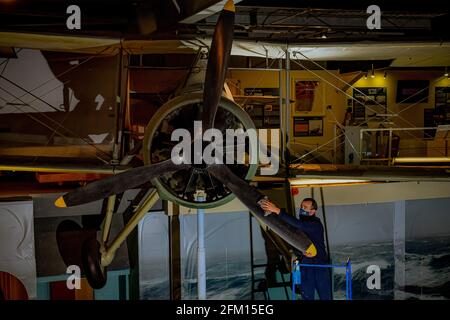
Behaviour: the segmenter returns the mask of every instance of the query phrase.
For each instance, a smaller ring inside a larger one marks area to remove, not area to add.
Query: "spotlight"
[[[375,78],[374,67],[372,63],[371,76],[371,78]]]
[[[444,76],[448,78],[449,76],[448,69],[449,68],[445,67],[445,71]]]
[[[327,35],[326,34],[322,34],[321,38],[323,39],[327,39]]]
[[[368,77],[367,71],[364,76],[364,79],[368,80],[367,79],[367,75]]]
[[[386,79],[387,75],[387,72],[385,71],[383,78]]]

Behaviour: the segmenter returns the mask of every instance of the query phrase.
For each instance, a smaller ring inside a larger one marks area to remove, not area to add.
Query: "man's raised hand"
[[[272,212],[278,214],[276,215],[280,214],[280,208],[278,208],[275,204],[270,201],[266,199],[261,199],[258,203],[263,210],[266,211]]]

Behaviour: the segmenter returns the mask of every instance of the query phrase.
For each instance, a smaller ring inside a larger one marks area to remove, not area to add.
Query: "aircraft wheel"
[[[107,269],[101,266],[101,261],[100,244],[95,238],[91,238],[86,240],[83,244],[82,249],[82,255],[83,267],[87,280],[91,287],[95,289],[99,289],[105,286],[107,279]]]

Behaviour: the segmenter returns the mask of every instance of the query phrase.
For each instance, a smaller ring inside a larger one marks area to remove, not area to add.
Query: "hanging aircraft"
[[[152,148],[162,119],[170,118],[173,123],[181,119],[191,130],[193,125],[185,116],[190,114],[201,121],[203,133],[210,128],[218,128],[222,131],[235,128],[236,122],[240,123],[245,129],[254,128],[252,121],[237,104],[221,96],[223,90],[232,43],[235,10],[233,1],[229,0],[225,5],[218,19],[209,52],[203,93],[190,93],[176,98],[166,103],[153,117],[159,121],[159,125],[150,122],[144,142],[144,150],[151,151],[143,154],[149,164],[139,167],[96,181],[67,193],[56,200],[55,205],[60,208],[75,206],[110,197],[114,202],[114,196],[150,181],[156,186],[157,190],[150,193],[132,219],[134,226],[142,215],[157,199],[156,192],[162,197],[182,205],[194,208],[219,206],[237,197],[251,212],[255,217],[288,243],[299,250],[311,256],[316,255],[316,249],[309,238],[302,232],[297,230],[274,215],[266,214],[257,203],[265,196],[247,182],[253,178],[256,171],[255,165],[233,165],[213,163],[185,164],[195,162],[187,161],[176,165],[168,152],[164,161],[153,163],[151,156]],[[84,271],[91,286],[100,289],[106,282],[106,268],[112,260],[115,251],[120,243],[115,243],[111,246],[98,242],[96,238],[89,236],[82,245],[82,256]],[[71,246],[65,247],[65,239],[59,235],[59,247],[64,256],[70,254]],[[58,234],[79,228],[67,223],[60,226]],[[204,190],[206,198],[204,202],[196,198],[191,190]],[[112,208],[107,211],[105,228],[110,227]],[[170,181],[174,176],[177,182],[176,186],[171,185]],[[193,143],[194,144],[203,136],[196,134]],[[130,230],[130,225],[126,225],[125,230]],[[171,140],[158,142],[165,142],[170,144]],[[110,230],[104,230],[105,234]]]
[[[141,219],[156,202],[159,197],[190,208],[208,208],[220,206],[237,197],[251,212],[258,220],[295,248],[314,256],[315,248],[306,235],[294,229],[273,215],[266,215],[257,202],[265,196],[248,183],[254,178],[257,169],[256,165],[237,165],[201,163],[197,164],[174,164],[170,156],[174,144],[164,128],[168,125],[174,127],[185,125],[191,132],[194,121],[201,121],[203,134],[208,128],[216,128],[222,131],[237,128],[251,129],[255,126],[246,112],[234,102],[222,97],[222,93],[233,39],[234,17],[234,8],[232,1],[228,1],[218,19],[209,53],[206,75],[202,91],[185,93],[170,100],[161,107],[151,120],[145,131],[145,137],[142,148],[145,165],[94,182],[66,194],[54,203],[59,207],[68,207],[108,198],[101,242],[97,242],[96,236],[73,222],[65,221],[58,226],[57,236],[60,252],[67,265],[72,264],[73,256],[81,255],[85,273],[92,287],[99,288],[106,283],[108,267],[113,259],[116,251]],[[330,171],[300,165],[296,168],[290,169],[290,173],[310,177],[356,177],[382,181],[393,180],[397,181],[429,179],[441,179],[448,182],[448,173],[433,169],[418,171],[411,169],[361,167],[357,169],[344,167],[330,166]],[[116,196],[132,188],[138,188],[150,181],[157,189],[143,190],[143,195],[134,201],[135,208],[132,217],[123,230],[112,242],[108,241]],[[165,24],[163,18],[154,14],[156,8],[150,8],[140,17],[140,28],[146,33],[154,31],[157,25]],[[205,199],[198,200],[196,190],[203,190]],[[228,147],[235,149],[234,144]],[[155,24],[155,19],[161,22]]]

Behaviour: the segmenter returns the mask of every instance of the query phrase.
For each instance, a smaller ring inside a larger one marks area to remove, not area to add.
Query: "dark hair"
[[[319,209],[318,208],[317,201],[316,203],[315,199],[311,198],[304,198],[302,201],[302,203],[306,201],[310,201],[312,204],[312,208],[315,210]]]

